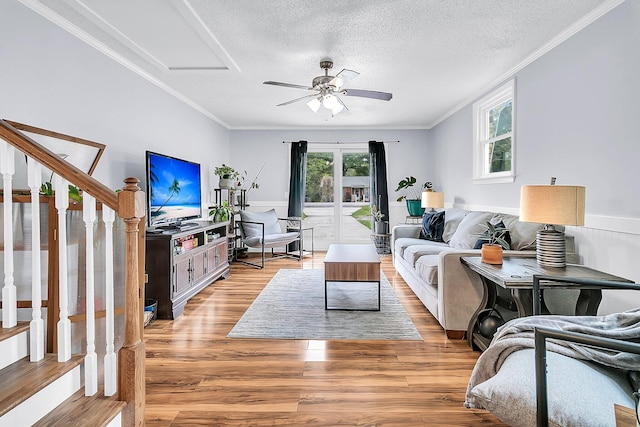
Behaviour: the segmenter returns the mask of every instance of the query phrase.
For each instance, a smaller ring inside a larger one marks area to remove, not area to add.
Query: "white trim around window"
[[[516,147],[515,134],[515,78],[508,82],[473,104],[473,182],[479,184],[512,183],[515,179],[515,151]],[[511,130],[498,136],[491,136],[489,118],[490,111],[510,101],[511,103]],[[491,150],[497,142],[501,141],[510,138],[510,170],[491,172]]]

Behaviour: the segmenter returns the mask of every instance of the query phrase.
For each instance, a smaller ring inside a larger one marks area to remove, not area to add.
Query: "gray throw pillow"
[[[445,219],[444,228],[442,236],[442,240],[447,243],[448,243],[457,229],[462,219],[470,212],[468,211],[455,208],[450,208],[445,210]]]
[[[452,248],[461,249],[472,249],[477,241],[486,230],[486,222],[492,218],[493,214],[489,212],[471,211],[461,221],[456,231],[451,238],[449,244]]]

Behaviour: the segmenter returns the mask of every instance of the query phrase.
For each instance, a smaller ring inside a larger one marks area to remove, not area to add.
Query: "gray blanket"
[[[479,358],[474,368],[468,385],[465,406],[471,408],[480,407],[475,405],[473,395],[469,392],[477,385],[496,375],[506,358],[515,351],[527,348],[534,348],[534,328],[538,326],[583,333],[596,336],[640,342],[640,307],[625,312],[602,316],[560,316],[556,315],[542,316],[533,316],[514,319],[508,322],[497,331],[489,347]],[[547,350],[578,359],[585,360],[616,368],[633,371],[640,371],[640,355],[590,347],[580,344],[549,339],[547,343]]]

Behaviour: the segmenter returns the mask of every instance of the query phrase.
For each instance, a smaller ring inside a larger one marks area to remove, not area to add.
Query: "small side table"
[[[314,252],[314,226],[303,226],[301,229],[301,249],[304,255],[305,250],[304,247],[304,232],[310,230],[311,232],[311,250],[310,252],[312,256]]]
[[[533,275],[546,275],[607,280],[613,281],[632,282],[627,279],[605,273],[585,266],[568,264],[565,268],[541,267],[534,258],[516,257],[504,257],[502,265],[492,265],[481,262],[481,256],[461,257],[461,262],[479,275],[483,284],[483,291],[482,302],[470,320],[467,332],[467,338],[470,346],[484,351],[492,339],[479,334],[478,316],[481,311],[490,308],[497,308],[497,300],[501,297],[510,299],[509,304],[501,304],[501,313],[506,320],[517,317],[529,316],[533,314]],[[582,286],[574,310],[574,315],[596,315],[602,296],[601,289],[591,289]],[[564,289],[572,288],[570,284],[553,283],[543,288]],[[549,308],[543,307],[543,312],[550,312]]]
[[[377,253],[380,255],[388,255],[391,253],[390,246],[390,242],[391,234],[385,233],[379,234],[381,233],[371,233],[371,238],[376,248]]]

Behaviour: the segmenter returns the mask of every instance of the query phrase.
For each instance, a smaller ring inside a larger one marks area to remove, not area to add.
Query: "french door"
[[[349,147],[346,143],[339,147],[309,144],[307,156],[306,198],[304,208],[304,226],[314,228],[315,247],[325,251],[331,243],[362,243],[370,241],[370,220],[369,197],[370,193],[369,158],[368,152],[362,145]]]

